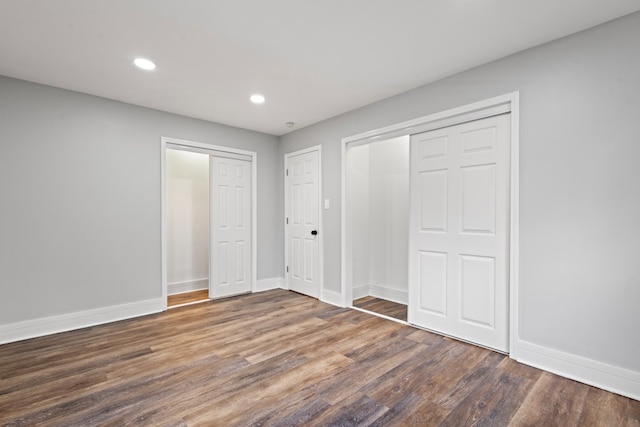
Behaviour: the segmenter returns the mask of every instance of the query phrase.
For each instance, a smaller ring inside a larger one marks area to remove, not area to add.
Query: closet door
[[[244,293],[251,292],[251,162],[242,160],[211,156],[210,161],[210,211],[211,219],[210,256],[210,298],[217,298]]]
[[[411,136],[411,186],[408,319],[410,323],[502,351],[508,350],[508,325],[509,135],[510,118],[506,114]]]

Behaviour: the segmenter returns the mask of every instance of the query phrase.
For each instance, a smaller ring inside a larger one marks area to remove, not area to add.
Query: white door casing
[[[504,352],[508,351],[509,321],[509,155],[510,115],[504,114],[411,136],[411,186],[408,321],[413,324]]]
[[[320,160],[320,150],[313,150],[300,153],[293,153],[285,157],[285,219],[286,251],[287,255],[285,271],[288,289],[316,298],[320,298],[321,290],[320,249],[320,207],[319,202],[320,174],[319,170]]]
[[[210,216],[211,220],[210,253],[210,298],[217,298],[250,292],[251,288],[252,233],[251,204],[251,162],[244,160],[210,156]]]

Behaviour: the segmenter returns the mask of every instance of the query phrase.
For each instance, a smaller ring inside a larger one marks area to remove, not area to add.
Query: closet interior
[[[176,149],[166,149],[166,201],[167,223],[167,290],[169,307],[201,301],[209,299],[209,171],[209,155]]]
[[[409,181],[410,139],[408,135],[396,138],[349,147],[347,151],[347,190],[346,205],[348,213],[351,244],[351,265],[353,300],[353,306],[401,320],[407,321],[408,282],[409,212]]]

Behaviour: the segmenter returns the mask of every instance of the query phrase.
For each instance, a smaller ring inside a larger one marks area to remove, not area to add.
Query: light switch
[[[324,199],[324,209],[329,209],[330,207],[330,199]]]

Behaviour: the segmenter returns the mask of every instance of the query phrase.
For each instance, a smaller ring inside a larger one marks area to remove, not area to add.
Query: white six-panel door
[[[317,298],[320,298],[319,240],[319,151],[312,151],[286,158],[286,213],[287,259],[287,281],[289,289]]]
[[[410,323],[502,351],[508,351],[508,330],[509,154],[510,115],[506,114],[411,136],[411,186],[408,319]]]
[[[210,243],[211,247],[210,256],[210,299],[251,292],[251,162],[243,160],[232,159],[210,156],[210,200],[211,232]]]

